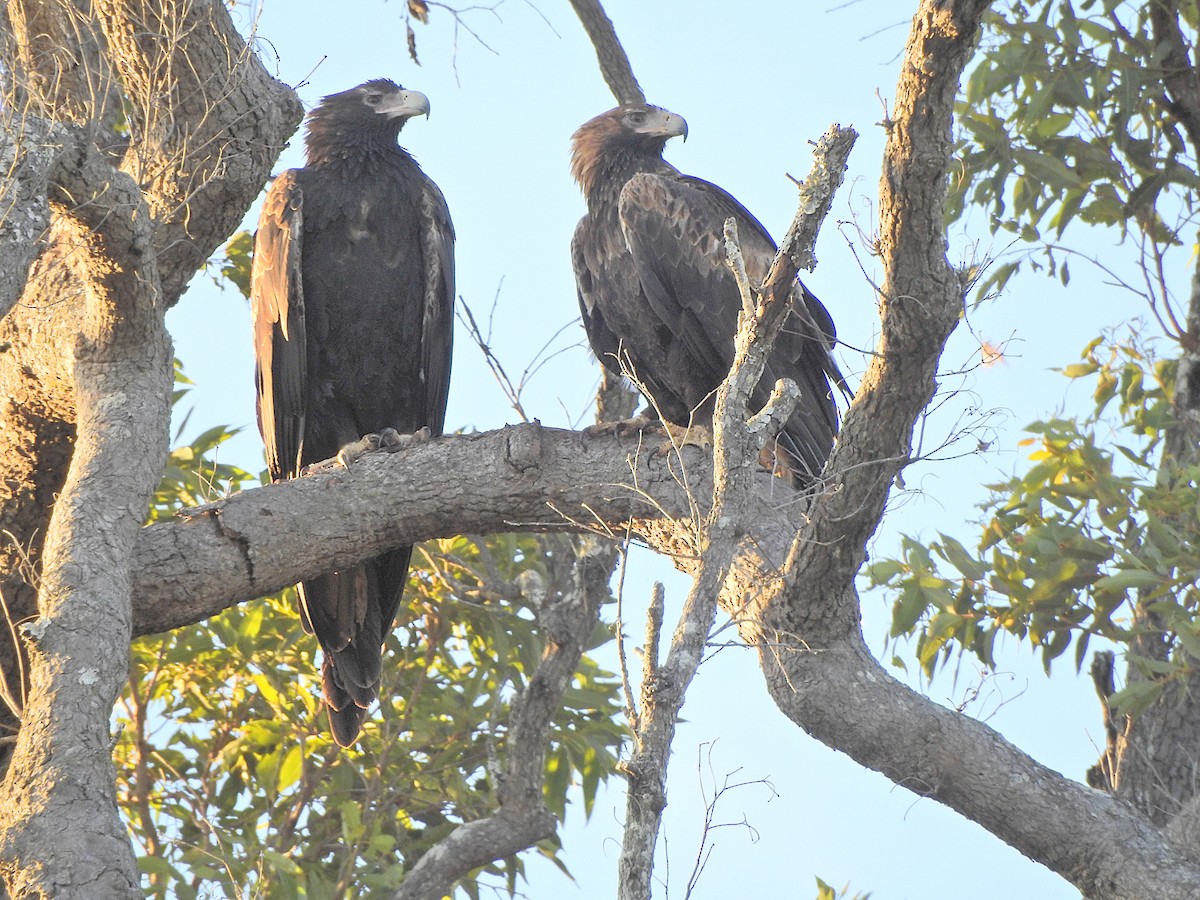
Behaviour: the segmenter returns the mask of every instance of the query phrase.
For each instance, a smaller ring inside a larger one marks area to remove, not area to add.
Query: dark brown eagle
[[[584,194],[588,210],[575,231],[572,254],[583,320],[594,354],[611,372],[631,374],[663,420],[677,425],[710,424],[715,392],[732,365],[740,296],[733,274],[726,265],[723,241],[724,221],[735,218],[751,284],[761,285],[778,248],[762,224],[734,198],[718,186],[683,174],[661,158],[668,138],[688,135],[685,119],[659,107],[632,105],[615,108],[585,123],[573,136],[572,171]],[[779,336],[752,400],[762,406],[777,378],[793,379],[802,394],[796,411],[785,424],[768,459],[799,488],[813,482],[831,451],[839,420],[829,381],[830,377],[844,390],[846,384],[830,353],[835,339],[834,323],[821,303],[797,280],[794,305]]]
[[[257,232],[252,277],[252,298],[259,424],[273,481],[298,477],[306,465],[331,458],[347,443],[389,429],[408,434],[424,427],[442,433],[450,373],[454,291],[453,230],[444,195],[396,140],[407,118],[429,114],[428,98],[382,78],[324,98],[307,118],[307,166],[281,173],[267,193]],[[379,689],[383,641],[390,630],[405,586],[412,547],[402,547],[370,560],[298,585],[303,622],[323,647],[323,690],[334,738],[342,747],[352,744]]]

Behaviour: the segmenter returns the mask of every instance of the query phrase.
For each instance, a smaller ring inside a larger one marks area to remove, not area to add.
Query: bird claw
[[[379,434],[380,442],[379,448],[387,452],[397,452],[415,444],[427,442],[432,438],[432,431],[429,426],[425,426],[410,434],[402,434],[391,428],[386,428]]]
[[[402,450],[416,443],[422,443],[432,438],[432,431],[427,425],[411,434],[402,434],[393,428],[387,427],[376,433],[365,434],[359,439],[343,446],[334,458],[306,465],[301,471],[301,476],[328,473],[338,468],[348,469],[352,463],[368,453],[381,451],[390,453]]]
[[[350,464],[358,459],[366,453],[380,451],[391,453],[397,452],[414,444],[428,441],[432,436],[432,431],[427,425],[410,434],[402,434],[392,427],[387,427],[376,433],[366,434],[361,438],[342,447],[336,458],[343,468],[349,468]]]
[[[344,445],[338,452],[336,458],[338,464],[348,469],[350,464],[366,453],[379,449],[379,434],[368,434],[356,441]]]
[[[676,447],[694,446],[706,450],[712,449],[712,430],[703,425],[695,424],[682,426],[667,422],[662,422],[662,429],[668,437],[667,445],[663,449],[664,453]]]
[[[594,424],[583,429],[584,434],[590,436],[604,436],[611,435],[621,438],[640,436],[645,433],[662,432],[663,424],[659,419],[641,415],[630,419]]]

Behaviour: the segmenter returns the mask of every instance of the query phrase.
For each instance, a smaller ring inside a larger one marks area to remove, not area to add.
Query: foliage
[[[489,814],[496,805],[493,772],[504,763],[506,720],[514,692],[522,689],[545,648],[517,582],[524,571],[544,572],[550,562],[533,536],[499,535],[480,543],[460,537],[419,549],[406,600],[386,649],[382,709],[372,712],[356,750],[342,751],[330,740],[319,700],[315,640],[299,624],[292,591],[233,608],[201,625],[135,641],[129,686],[117,710],[120,738],[116,748],[120,802],[137,845],[147,893],[154,897],[244,896],[342,898],[394,889],[418,858],[459,823]],[[546,801],[561,819],[575,785],[581,786],[584,811],[590,813],[600,782],[612,774],[621,737],[615,679],[585,656],[559,714],[547,760]],[[212,453],[231,433],[217,427],[173,451],[150,514],[153,521],[185,506],[207,502],[258,478],[242,470],[211,462]],[[474,873],[462,887],[476,897],[484,875],[514,891],[524,866],[514,857]],[[558,846],[550,841],[538,849],[554,859]],[[600,628],[592,647],[608,639]]]
[[[916,635],[916,656],[927,676],[962,648],[971,651],[985,666],[994,666],[993,649],[998,634],[1009,633],[1037,647],[1045,667],[1073,646],[1076,668],[1080,668],[1093,635],[1126,645],[1136,632],[1131,604],[1147,603],[1186,653],[1173,664],[1134,660],[1154,676],[1184,675],[1190,658],[1200,660],[1200,596],[1196,585],[1200,564],[1193,549],[1200,541],[1200,525],[1194,513],[1200,501],[1200,473],[1181,468],[1159,471],[1157,459],[1170,416],[1174,363],[1156,359],[1133,340],[1112,344],[1096,339],[1084,350],[1083,361],[1061,371],[1071,380],[1095,379],[1094,410],[1086,420],[1060,418],[1029,425],[1032,466],[1022,475],[992,487],[975,552],[945,534],[927,545],[913,538],[903,537],[900,558],[875,561],[866,571],[871,583],[895,593],[891,636]],[[1129,712],[1155,698],[1163,683],[1159,679],[1122,697]],[[1106,418],[1113,405],[1122,442],[1108,450],[1097,435],[1113,423]]]
[[[1163,455],[1172,421],[1176,361],[1156,358],[1146,329],[1135,322],[1126,338],[1100,337],[1086,346],[1080,361],[1061,370],[1068,379],[1093,383],[1093,409],[1081,417],[1063,416],[1029,425],[1030,467],[991,491],[973,549],[945,534],[930,542],[904,537],[897,559],[879,559],[866,569],[868,580],[893,594],[891,637],[914,636],[917,661],[927,676],[964,649],[991,667],[997,637],[1006,633],[1037,648],[1045,668],[1070,649],[1078,670],[1094,636],[1128,648],[1141,633],[1166,633],[1166,661],[1127,654],[1138,675],[1113,699],[1124,712],[1133,713],[1158,699],[1167,680],[1188,674],[1200,654],[1197,590],[1197,473]],[[984,40],[958,109],[961,168],[951,180],[950,218],[963,218],[973,206],[986,210],[994,233],[1011,233],[1017,246],[981,283],[980,297],[1000,289],[1026,263],[1069,282],[1068,259],[1086,258],[1111,282],[1144,299],[1165,335],[1186,343],[1182,317],[1175,313],[1168,255],[1191,220],[1200,179],[1191,138],[1177,119],[1163,60],[1169,48],[1156,32],[1153,5],[1122,0],[1012,0],[988,16]],[[1099,227],[1136,246],[1138,271],[1128,276],[1115,264],[1062,242],[1068,228]],[[1196,5],[1184,4],[1177,19],[1186,45],[1195,46]]]
[[[817,900],[869,900],[871,893],[864,893],[855,894],[852,898],[849,892],[849,885],[844,886],[841,890],[837,890],[818,877],[816,880],[818,889]]]
[[[1178,233],[1194,211],[1194,193],[1200,183],[1191,149],[1171,111],[1171,102],[1164,89],[1163,46],[1154,38],[1149,4],[1109,0],[1009,0],[1007,12],[996,9],[986,19],[986,35],[957,110],[961,141],[960,168],[951,182],[950,219],[960,219],[972,205],[987,211],[993,230],[1012,233],[1023,243],[1038,245],[1040,260],[1027,253],[996,266],[981,287],[981,295],[1002,288],[1025,261],[1069,281],[1068,251],[1055,244],[1073,222],[1117,228],[1122,238],[1136,234],[1143,253],[1157,264],[1170,247],[1182,244]],[[1184,26],[1196,28],[1196,5],[1182,4]]]
[[[223,279],[232,283],[245,298],[249,299],[254,239],[250,232],[244,230],[236,233],[226,242],[224,249],[224,257],[213,261],[219,265],[218,276],[213,278],[216,284],[223,286]]]

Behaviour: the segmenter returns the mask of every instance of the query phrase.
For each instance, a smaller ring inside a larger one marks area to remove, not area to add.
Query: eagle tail
[[[368,709],[378,699],[382,664],[382,647],[394,620],[406,579],[412,548],[403,547],[348,569],[303,582],[299,586],[302,618],[306,628],[315,634],[323,650],[322,674],[323,692],[334,740],[342,747],[350,747],[357,738]]]

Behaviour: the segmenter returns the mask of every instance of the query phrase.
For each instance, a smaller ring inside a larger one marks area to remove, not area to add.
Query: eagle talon
[[[685,426],[667,422],[660,422],[657,429],[662,436],[661,442],[651,451],[651,457],[660,457],[667,456],[683,447],[694,446],[706,451],[710,450],[712,446],[712,435],[710,429],[702,425],[694,424]]]
[[[402,434],[391,428],[386,429],[380,433],[381,444],[380,449],[390,453],[397,452],[415,444],[423,443],[429,441],[432,436],[432,431],[428,426],[424,426],[410,434]]]
[[[344,445],[339,451],[336,457],[337,462],[344,468],[348,469],[351,463],[356,461],[363,455],[380,449],[382,444],[382,435],[377,433],[369,433],[358,440]]]
[[[648,432],[653,433],[662,431],[662,422],[657,418],[644,415],[640,415],[630,419],[594,424],[583,429],[584,434],[590,436],[600,436],[613,435],[620,438],[635,437]]]
[[[364,435],[358,440],[343,446],[337,455],[336,460],[343,468],[347,468],[365,454],[380,451],[388,453],[398,452],[414,444],[428,441],[432,435],[432,431],[427,425],[410,434],[403,434],[391,427],[386,427],[379,432]]]

